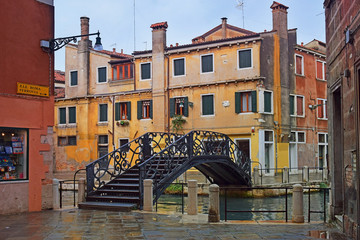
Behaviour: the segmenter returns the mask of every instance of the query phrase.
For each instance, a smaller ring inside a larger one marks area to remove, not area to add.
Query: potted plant
[[[172,121],[172,132],[173,130],[176,134],[177,133],[183,129],[183,125],[186,121],[187,120],[183,118],[183,115],[174,115],[174,118],[173,116],[171,123]]]

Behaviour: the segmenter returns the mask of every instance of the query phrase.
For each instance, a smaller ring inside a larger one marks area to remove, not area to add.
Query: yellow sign
[[[28,84],[24,83],[19,83],[18,81],[17,86],[17,93],[19,94],[32,95],[45,97],[49,97],[49,87],[48,87],[37,85]]]

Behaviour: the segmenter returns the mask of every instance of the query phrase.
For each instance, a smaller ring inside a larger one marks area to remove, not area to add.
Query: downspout
[[[112,117],[112,137],[113,149],[115,152],[115,135],[114,137],[115,133],[115,96],[112,96],[112,108],[113,112]]]
[[[166,89],[167,93],[167,110],[168,114],[167,119],[167,126],[168,134],[170,134],[170,101],[169,84],[169,56],[167,55],[164,56],[167,58],[167,87]]]

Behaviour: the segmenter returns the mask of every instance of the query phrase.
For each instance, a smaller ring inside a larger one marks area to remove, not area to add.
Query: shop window
[[[97,75],[98,83],[106,83],[107,81],[107,68],[105,67],[100,67],[96,69],[98,70]]]
[[[58,146],[76,146],[77,144],[77,140],[76,136],[64,136],[62,137],[58,137]]]
[[[152,119],[152,100],[144,100],[142,101],[138,101],[137,104],[137,113],[138,119]]]
[[[108,120],[108,105],[106,104],[99,104],[99,122],[107,122]]]
[[[213,54],[209,54],[207,55],[202,55],[201,58],[201,73],[210,73],[214,72],[214,69],[213,64],[214,66],[213,59]]]
[[[116,103],[115,104],[115,119],[116,121],[123,120],[131,120],[131,102],[118,102]]]
[[[60,107],[58,113],[59,113],[58,117],[58,121],[59,125],[74,124],[76,124],[76,107],[72,106],[74,107]]]
[[[15,180],[21,180],[28,179],[28,155],[27,157],[28,149],[28,129],[4,128],[0,128],[0,181]]]
[[[257,112],[257,98],[256,91],[249,91],[245,92],[235,92],[235,112],[237,113],[256,112]]]
[[[208,94],[210,95],[202,95],[202,116],[214,115],[214,95],[212,94]]]
[[[177,58],[179,59],[174,59],[173,62],[173,75],[176,76],[184,76],[185,74],[185,58]]]
[[[70,86],[77,86],[78,84],[78,71],[70,71]]]
[[[103,156],[108,154],[108,135],[99,135],[98,138],[98,158],[102,157]]]
[[[252,49],[247,49],[243,50],[238,50],[238,65],[239,69],[247,68],[251,68],[252,66]]]
[[[141,63],[140,65],[141,73],[140,71],[141,80],[147,80],[151,79],[151,63]]]
[[[304,75],[303,59],[303,56],[296,54],[295,55],[295,73],[299,75]]]
[[[322,61],[316,60],[316,78],[320,80],[326,80],[326,62]]]
[[[325,120],[329,119],[328,118],[327,109],[327,100],[325,99],[317,99],[317,114],[318,119]]]
[[[188,97],[178,97],[176,98],[171,98],[170,101],[170,117],[172,117],[175,115],[180,115],[188,117]]]
[[[112,67],[112,73],[113,77],[112,80],[114,81],[119,80],[132,79],[133,77],[133,64],[121,64]]]
[[[299,117],[303,117],[305,116],[304,109],[304,96],[298,95],[290,95],[290,115],[293,116]]]

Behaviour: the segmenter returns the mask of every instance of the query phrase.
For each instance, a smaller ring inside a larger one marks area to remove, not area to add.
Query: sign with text
[[[49,97],[49,87],[37,85],[22,83],[17,82],[17,93],[20,94],[31,95],[45,97]]]

